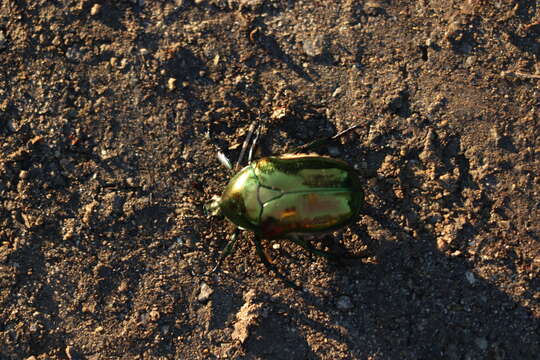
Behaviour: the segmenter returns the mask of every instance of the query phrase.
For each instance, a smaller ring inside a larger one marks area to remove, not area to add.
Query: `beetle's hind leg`
[[[326,251],[317,249],[308,241],[297,236],[290,236],[286,238],[291,241],[300,246],[310,253],[311,253],[318,256],[326,258],[331,260],[338,261],[340,257],[339,255]]]
[[[360,259],[368,257],[372,255],[371,253],[361,254],[356,255],[351,253],[341,255],[335,253],[317,249],[308,241],[304,239],[297,236],[290,236],[286,238],[295,243],[303,248],[310,253],[322,257],[326,258],[330,260],[339,262],[341,260],[345,259],[349,260]]]
[[[260,239],[257,235],[254,240],[255,245],[257,253],[263,263],[268,270],[276,274],[281,280],[285,282],[285,284],[297,290],[301,288],[290,280],[278,270],[276,266],[270,262],[265,253],[261,243]]]

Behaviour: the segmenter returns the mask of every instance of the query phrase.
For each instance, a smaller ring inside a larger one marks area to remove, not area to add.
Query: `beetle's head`
[[[214,195],[211,200],[211,201],[204,205],[204,208],[206,215],[215,216],[217,216],[221,214],[220,201],[221,203],[221,197]]]

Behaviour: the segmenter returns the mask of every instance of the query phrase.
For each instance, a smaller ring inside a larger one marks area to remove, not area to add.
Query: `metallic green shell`
[[[231,179],[223,194],[219,205],[223,214],[237,226],[254,231],[264,238],[277,238],[290,233],[307,233],[333,230],[356,218],[363,202],[363,195],[359,178],[352,168],[345,162],[327,157],[300,154],[264,158],[254,161],[239,172]]]

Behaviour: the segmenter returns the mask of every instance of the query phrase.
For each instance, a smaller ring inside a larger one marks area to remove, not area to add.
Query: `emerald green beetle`
[[[359,215],[364,199],[360,178],[352,166],[343,161],[321,155],[299,153],[317,146],[327,141],[335,139],[358,127],[358,124],[331,137],[314,141],[299,148],[294,153],[251,160],[253,151],[259,132],[258,126],[248,157],[248,164],[231,178],[221,197],[215,197],[207,207],[214,215],[221,213],[239,229],[252,231],[255,235],[254,242],[259,256],[267,268],[275,273],[290,286],[297,288],[297,286],[280,273],[267,257],[259,239],[289,239],[315,255],[334,258],[334,254],[314,248],[309,242],[298,235],[333,231],[355,220]],[[227,245],[218,263],[212,272],[216,270],[235,245],[238,235],[238,230]],[[236,167],[240,162],[256,126],[252,125],[242,148]],[[232,170],[231,164],[223,154],[219,153],[218,157],[223,164]]]
[[[347,163],[332,158],[305,154],[293,154],[263,158],[253,161],[234,176],[226,187],[219,203],[220,210],[224,216],[240,228],[251,230],[262,238],[272,239],[281,238],[289,234],[331,231],[344,225],[356,217],[363,202],[363,194],[358,176]]]

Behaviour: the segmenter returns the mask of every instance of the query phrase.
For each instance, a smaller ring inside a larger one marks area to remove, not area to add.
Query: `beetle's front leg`
[[[285,284],[299,291],[300,287],[290,280],[278,270],[276,266],[270,262],[266,256],[259,237],[255,236],[254,242],[255,244],[257,253],[263,263],[268,270],[274,272],[281,280],[285,282]]]
[[[217,264],[216,265],[211,271],[207,273],[207,275],[213,273],[218,270],[221,265],[226,257],[231,254],[235,246],[239,236],[239,231],[241,230],[237,228],[233,234],[232,233],[231,239],[227,244],[220,257]]]

